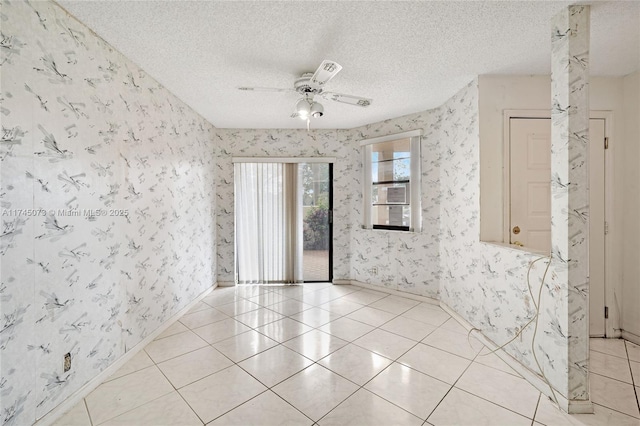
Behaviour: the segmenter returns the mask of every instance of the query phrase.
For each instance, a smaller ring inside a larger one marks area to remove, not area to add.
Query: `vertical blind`
[[[236,249],[237,281],[242,284],[269,283],[291,283],[302,282],[302,198],[298,165],[290,163],[243,163],[234,163],[236,230]]]

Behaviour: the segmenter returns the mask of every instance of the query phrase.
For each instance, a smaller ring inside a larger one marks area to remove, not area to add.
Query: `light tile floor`
[[[640,425],[638,394],[640,390],[640,346],[619,340],[591,339],[591,390],[596,414],[567,416],[554,407],[551,402],[475,339],[468,337],[466,330],[438,306],[353,286],[334,286],[325,283],[293,286],[248,286],[216,289],[57,422],[61,425],[354,425]]]

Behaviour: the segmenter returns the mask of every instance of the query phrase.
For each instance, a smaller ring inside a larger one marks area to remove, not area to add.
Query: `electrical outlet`
[[[378,267],[373,267],[370,269],[370,273],[373,275],[378,275]]]
[[[71,368],[71,355],[72,354],[68,353],[64,355],[64,363],[63,372],[66,372],[70,370]]]

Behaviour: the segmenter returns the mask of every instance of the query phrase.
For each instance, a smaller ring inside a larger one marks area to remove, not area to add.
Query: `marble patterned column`
[[[552,129],[552,264],[558,283],[562,284],[563,303],[566,303],[566,317],[559,320],[567,340],[567,408],[570,413],[591,412],[592,408],[589,398],[588,363],[589,346],[588,289],[589,194],[588,187],[589,101],[589,69],[590,7],[583,5],[568,6],[552,19],[551,59]]]

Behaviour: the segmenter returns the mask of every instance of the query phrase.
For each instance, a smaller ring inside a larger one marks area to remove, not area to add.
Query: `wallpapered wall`
[[[2,23],[1,186],[2,229],[1,246],[0,392],[2,425],[25,425],[33,423],[107,367],[215,282],[216,257],[214,129],[136,66],[50,2],[15,2],[3,2],[0,18]],[[63,374],[63,355],[71,352],[72,370]]]
[[[216,129],[216,142],[219,147],[217,164],[218,230],[218,283],[234,283],[234,197],[232,157],[264,157],[268,156],[287,157],[335,157],[333,191],[334,212],[333,267],[334,279],[350,279],[350,233],[351,223],[350,219],[354,184],[354,156],[357,152],[352,137],[353,132],[337,130],[279,130],[268,129],[262,130],[252,130],[236,129],[230,130]]]
[[[541,259],[532,267],[529,277],[533,300],[527,282],[527,272],[530,262],[540,257],[519,250],[480,242],[479,206],[480,202],[479,165],[478,84],[475,80],[440,107],[430,111],[389,120],[357,129],[359,139],[423,128],[421,176],[423,225],[421,233],[391,233],[361,229],[361,191],[357,194],[353,212],[352,277],[359,281],[440,299],[495,343],[500,345],[512,339],[517,330],[535,316],[535,303],[547,262]],[[535,339],[536,355],[546,376],[557,391],[566,397],[568,393],[567,376],[568,366],[566,324],[567,313],[566,290],[550,282],[553,271],[549,271],[543,288],[538,332]],[[525,328],[522,339],[517,339],[505,347],[506,352],[534,371],[540,371],[532,354],[533,326]],[[372,275],[370,267],[378,265],[378,275]]]
[[[356,129],[356,141],[417,129],[423,129],[421,166],[422,214],[422,233],[377,231],[362,229],[363,212],[362,189],[360,183],[362,171],[362,154],[360,148],[355,158],[358,185],[351,217],[353,222],[352,255],[352,279],[375,285],[382,285],[387,288],[430,297],[438,299],[440,291],[439,244],[440,199],[441,195],[439,188],[440,154],[436,152],[438,141],[435,136],[442,121],[435,110],[431,110],[364,126]],[[371,269],[377,267],[377,274]]]
[[[0,388],[3,424],[31,424],[98,374],[214,282],[234,282],[233,177],[232,156],[334,156],[334,279],[352,279],[442,300],[498,345],[510,340],[518,328],[535,316],[534,302],[527,284],[527,268],[536,255],[479,242],[479,163],[478,88],[477,79],[437,109],[348,130],[216,130],[129,61],[51,3],[2,2],[2,133],[0,158],[2,162],[1,205],[3,210],[0,350],[2,354]],[[361,152],[357,140],[422,128],[422,229],[420,233],[397,233],[362,230]],[[536,352],[547,379],[563,395],[576,399],[583,388],[568,394],[567,284],[559,281],[552,267],[543,287]],[[538,369],[532,353],[532,327],[505,350],[533,371]],[[547,263],[542,259],[531,270],[529,281],[536,295]],[[72,353],[74,366],[70,373],[62,373],[62,355]],[[107,209],[107,215],[97,214],[97,209]],[[63,215],[72,210],[81,216]]]
[[[551,89],[552,97],[551,120],[551,187],[552,287],[557,289],[556,304],[562,341],[566,343],[568,360],[564,380],[568,389],[568,398],[572,400],[589,400],[588,371],[589,347],[588,293],[589,287],[588,259],[589,229],[589,119],[590,115],[589,94],[590,6],[576,5],[564,9],[552,19],[551,38]]]

